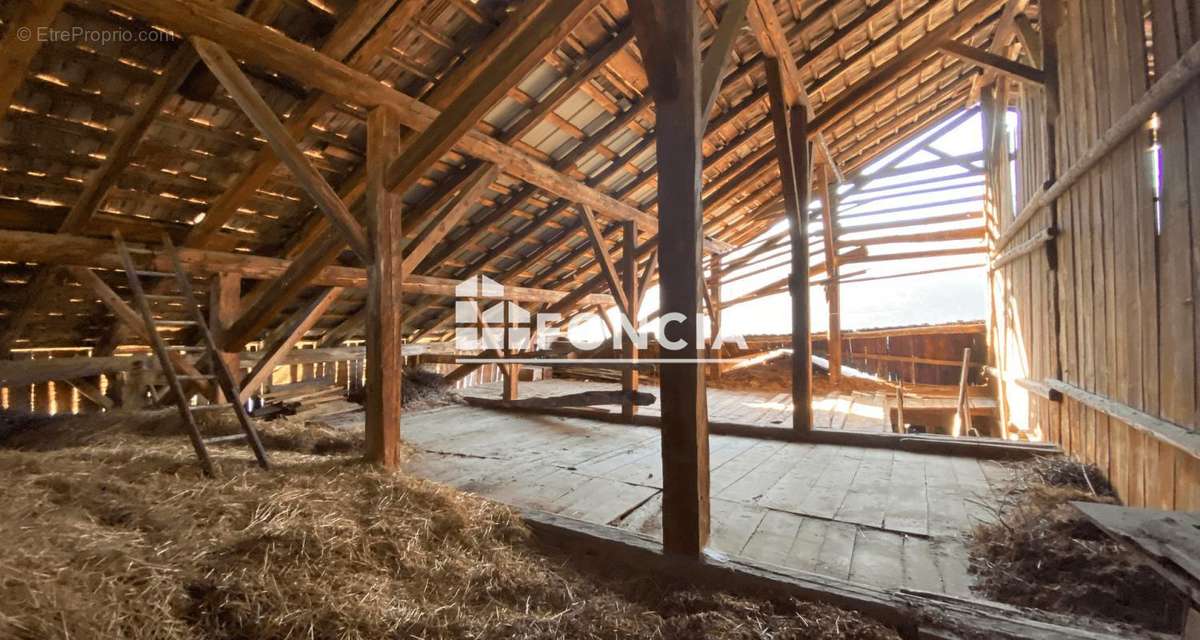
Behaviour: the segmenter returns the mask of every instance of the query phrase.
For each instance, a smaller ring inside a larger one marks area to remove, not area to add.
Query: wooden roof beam
[[[845,114],[892,85],[890,80],[901,76],[907,68],[921,61],[933,53],[948,39],[952,39],[967,27],[983,18],[994,3],[990,0],[975,0],[915,42],[909,44],[907,48],[848,88],[829,105],[824,107],[811,124],[811,131],[821,130]]]
[[[387,106],[396,110],[402,124],[411,129],[424,132],[442,114],[438,109],[381,83],[373,77],[321,54],[286,36],[229,11],[204,6],[204,11],[197,11],[193,5],[199,0],[102,0],[108,4],[172,30],[210,40],[225,47],[229,52],[293,78],[303,78],[307,84],[343,100],[365,107]],[[536,160],[528,154],[476,130],[469,130],[454,147],[463,153],[498,165],[508,174],[572,201],[591,206],[598,213],[614,220],[635,220],[649,229],[657,229],[657,217],[636,209],[562,174]],[[706,250],[719,253],[727,251],[733,247],[709,240],[705,242]]]
[[[991,53],[1005,57],[1006,49],[1014,36],[1014,31],[1016,27],[1016,17],[1024,12],[1030,0],[1007,0],[1001,13],[987,51]],[[978,101],[982,87],[989,85],[995,80],[996,71],[988,67],[983,74],[974,80],[970,92],[969,101],[973,103]]]
[[[981,66],[988,70],[1023,82],[1041,86],[1045,84],[1045,76],[1041,70],[1033,68],[999,55],[991,53],[954,40],[947,40],[941,44],[941,49],[950,54],[967,61]]]
[[[104,239],[62,234],[14,231],[5,231],[0,237],[0,259],[43,264],[121,270],[122,266],[112,241]],[[247,279],[277,282],[292,264],[292,260],[241,253],[185,248],[178,248],[178,254],[185,273],[212,275],[220,273],[235,273]],[[338,287],[361,289],[367,285],[365,268],[334,265],[321,268],[310,282],[311,286]],[[453,297],[458,280],[438,277],[410,275],[404,281],[405,294]],[[555,302],[568,295],[563,292],[536,288],[505,285],[504,297],[517,302]],[[160,250],[144,247],[136,255],[140,267],[167,272],[173,268],[168,256]],[[608,295],[602,294],[588,297],[589,304],[614,305],[614,299]]]
[[[305,157],[303,152],[292,139],[290,134],[233,59],[222,47],[202,38],[193,38],[191,42],[208,67],[243,110],[245,114],[267,140],[277,156],[288,167],[299,184],[329,219],[364,264],[371,263],[371,250],[364,230],[335,191]]]
[[[482,49],[483,59],[469,68],[461,66],[474,77],[463,93],[436,116],[387,169],[387,186],[393,190],[403,194],[467,134],[511,87],[545,56],[595,8],[599,0],[549,0],[548,2],[528,3],[523,6],[520,14],[509,19],[505,24],[514,26],[505,30],[509,36],[505,46],[496,50]]]
[[[486,164],[464,185],[452,203],[422,230],[404,252],[403,273],[415,273],[421,263],[437,245],[445,240],[447,236],[467,215],[472,207],[492,184],[498,175],[498,171],[496,165]]]

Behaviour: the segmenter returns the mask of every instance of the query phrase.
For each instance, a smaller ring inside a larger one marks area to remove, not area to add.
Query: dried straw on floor
[[[157,420],[128,417],[122,425],[108,415],[88,430],[82,420],[72,419],[74,431],[49,426],[24,433],[18,443],[26,450],[0,450],[0,472],[6,491],[0,510],[0,637],[23,638],[429,638],[895,638],[890,630],[850,612],[807,603],[751,601],[718,594],[662,589],[647,582],[594,579],[530,547],[524,525],[508,509],[402,473],[386,474],[364,466],[348,455],[321,456],[275,450],[273,472],[257,471],[243,447],[222,447],[213,451],[223,472],[219,480],[202,479],[183,436],[163,432],[163,414]]]
[[[972,570],[980,576],[978,587],[988,597],[1002,602],[1123,624],[1126,632],[1137,635],[1143,630],[1173,633],[1181,631],[1183,608],[1176,591],[1131,549],[1103,533],[1070,505],[1071,501],[1117,503],[1110,484],[1097,467],[1081,465],[1064,457],[1047,457],[1019,464],[1013,477],[1021,479],[1004,498],[995,522],[978,526],[973,533],[971,549]]]

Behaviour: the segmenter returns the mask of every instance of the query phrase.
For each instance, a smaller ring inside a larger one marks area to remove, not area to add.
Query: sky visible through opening
[[[841,269],[841,327],[845,330],[983,320],[987,311],[985,254],[975,254],[843,265]],[[841,246],[854,245],[854,226],[982,211],[985,179],[971,175],[964,167],[945,167],[896,177],[871,180],[862,186],[872,191],[869,204],[865,196],[845,195],[839,205]],[[787,291],[723,309],[723,335],[785,334],[791,331],[789,295]],[[894,158],[931,139],[930,146],[947,156],[969,156],[983,152],[981,115],[977,111],[952,129],[936,135],[937,127],[868,165],[861,173],[867,177]],[[786,276],[790,270],[785,249],[776,258],[727,273],[721,295],[727,302]],[[870,255],[875,255],[980,245],[980,239],[869,246]],[[828,328],[828,307],[823,286],[814,286],[810,294],[812,330],[820,333]],[[897,231],[903,234],[979,227],[983,221],[977,220],[916,225]],[[598,317],[576,327],[571,334],[596,340],[604,331]],[[923,150],[895,166],[899,169],[940,160],[938,156]],[[972,268],[857,283],[860,279],[963,266]],[[648,290],[640,316],[644,318],[658,309],[658,286]],[[785,230],[787,223],[782,220],[759,237],[765,237]],[[753,250],[753,243],[728,255],[727,262]],[[1012,142],[1017,122],[1011,111],[1006,125]],[[809,234],[820,234],[822,217],[810,223]],[[864,232],[857,237],[879,237],[888,231]],[[757,271],[773,265],[779,266],[736,280],[738,275]],[[820,211],[822,204],[814,199],[809,210]],[[615,309],[609,313],[620,331]],[[948,116],[942,123],[963,114],[959,112]],[[976,160],[972,166],[982,168],[982,160]],[[843,184],[839,195],[850,188]],[[920,186],[905,186],[920,181]]]

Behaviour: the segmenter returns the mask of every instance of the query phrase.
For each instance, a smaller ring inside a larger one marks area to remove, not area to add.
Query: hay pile
[[[317,639],[442,638],[895,638],[894,633],[869,619],[829,607],[796,602],[771,602],[658,586],[646,580],[597,579],[532,548],[524,525],[507,508],[403,474],[385,474],[359,464],[353,456],[272,451],[275,472],[257,471],[244,447],[223,447],[212,452],[223,473],[218,480],[203,480],[183,436],[167,433],[171,421],[159,416],[106,416],[86,431],[78,418],[24,432],[0,452],[0,475],[6,488],[0,516],[0,638],[313,638]]]
[[[1003,499],[994,523],[982,524],[973,531],[971,545],[971,570],[979,576],[977,588],[990,598],[998,601],[1127,625],[1130,632],[1153,631],[1178,634],[1182,629],[1183,602],[1174,589],[1127,546],[1113,540],[1069,505],[1070,501],[1117,503],[1113,489],[1096,466],[1082,465],[1062,457],[1047,457],[1020,464],[1016,470],[1017,483]]]
[[[403,371],[401,390],[401,401],[404,408],[411,410],[420,410],[460,403],[462,399],[454,390],[451,384],[447,382],[444,375],[417,367],[405,367]],[[365,405],[367,389],[362,389],[349,397],[350,401]]]

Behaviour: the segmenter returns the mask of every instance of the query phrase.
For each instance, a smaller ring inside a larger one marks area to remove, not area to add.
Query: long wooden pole
[[[836,230],[836,189],[830,187],[828,171],[823,164],[817,180],[824,213],[823,235],[825,251],[825,261],[827,274],[825,291],[828,307],[828,354],[830,383],[836,385],[840,382],[842,355],[840,320],[840,290]]]
[[[701,110],[700,55],[697,3],[672,0],[630,0],[630,11],[656,109],[659,210],[660,307],[665,314],[677,314],[683,319],[663,326],[659,341],[671,341],[681,348],[663,351],[663,356],[682,361],[661,366],[663,490],[663,543],[666,552],[699,556],[707,543],[710,528],[708,430],[704,368],[698,361],[703,351],[698,327],[703,279],[701,256],[702,237],[701,198],[702,135],[705,117]]]
[[[771,115],[775,132],[776,145],[791,243],[791,274],[789,280],[792,320],[792,377],[793,429],[803,432],[812,430],[811,337],[809,286],[809,256],[807,203],[809,192],[810,172],[807,134],[808,124],[807,111],[803,108],[789,108],[786,101],[781,70],[775,60],[767,59],[765,64],[769,90]]]

